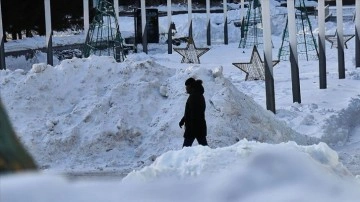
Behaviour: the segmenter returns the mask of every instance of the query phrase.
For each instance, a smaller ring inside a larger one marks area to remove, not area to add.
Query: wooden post
[[[344,43],[343,24],[343,11],[342,0],[336,0],[336,6],[337,30],[337,40],[338,58],[338,65],[339,79],[344,79],[345,77],[345,68],[344,49]]]
[[[264,2],[263,0],[262,12],[262,16],[264,27],[263,26],[264,30],[263,32],[264,36],[264,58],[265,78],[266,98],[266,102],[267,110],[274,112],[272,113],[276,113],[275,104],[274,78],[273,75],[272,53],[271,34],[271,23],[270,6],[269,1],[265,0]]]
[[[89,29],[89,0],[83,0],[83,4],[84,20],[84,31],[85,35],[86,35]]]
[[[294,0],[288,0],[287,2],[288,14],[288,28],[289,32],[290,50],[291,75],[292,79],[292,84],[293,102],[296,102],[301,103],[300,85],[299,72],[298,60],[297,43],[297,32],[295,16],[295,4]]]
[[[242,40],[244,37],[244,32],[243,34],[244,28],[245,24],[244,26],[245,11],[246,11],[244,7],[245,7],[245,5],[244,0],[241,0],[240,19],[240,25],[241,23],[240,32],[240,39]]]
[[[325,36],[325,0],[318,0],[318,16],[319,32],[318,36],[319,46],[319,84],[320,89],[326,89],[327,87],[326,68],[326,55]]]
[[[171,27],[172,23],[172,13],[171,4],[172,6],[171,0],[167,0],[167,8],[168,24],[168,54],[172,54],[172,25]]]
[[[360,68],[360,0],[356,0],[356,11],[355,16],[356,14],[355,23],[355,47],[356,67],[359,68]]]
[[[148,49],[147,36],[147,32],[146,15],[146,7],[145,0],[141,0],[141,17],[142,33],[142,38],[143,52],[148,53]]]
[[[5,69],[6,69],[5,56],[4,39],[5,35],[4,37],[3,23],[2,18],[2,13],[1,0],[0,1],[0,70]]]
[[[242,22],[242,18],[243,19],[245,15],[244,16],[245,10],[244,5],[245,7],[244,0],[241,0],[241,4],[239,5],[241,5],[240,14],[240,19]]]
[[[114,0],[114,7],[115,15],[117,19],[118,22],[119,20],[119,0]]]
[[[189,37],[193,37],[192,30],[193,32],[192,27],[192,0],[188,0],[188,19],[189,33]]]
[[[224,16],[224,44],[227,45],[228,43],[228,32],[227,17],[227,0],[223,0],[223,4]]]
[[[53,65],[53,58],[52,41],[52,34],[51,17],[51,9],[50,0],[44,0],[45,10],[45,15],[46,33],[46,37],[47,55],[47,64],[52,65]]]
[[[206,5],[207,21],[207,45],[210,46],[211,46],[211,25],[210,10],[210,0],[206,0]]]
[[[118,22],[119,32],[121,30],[120,27],[119,11],[119,0],[114,0],[114,8],[116,20]]]

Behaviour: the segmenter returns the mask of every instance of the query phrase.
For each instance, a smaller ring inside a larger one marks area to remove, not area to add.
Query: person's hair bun
[[[191,78],[188,78],[185,82],[185,84],[186,86],[191,85],[197,81],[195,79],[190,77]]]
[[[197,80],[196,81],[197,84],[202,84],[203,82],[203,81],[199,79]]]

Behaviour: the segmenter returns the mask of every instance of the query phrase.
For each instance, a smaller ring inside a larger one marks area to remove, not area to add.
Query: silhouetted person
[[[205,113],[206,105],[205,100],[203,95],[204,93],[204,89],[202,85],[202,80],[195,80],[194,78],[190,78],[185,81],[186,91],[189,95],[186,103],[184,116],[179,123],[180,128],[185,124],[184,142],[182,147],[190,147],[196,138],[200,145],[207,146],[207,141],[206,137],[207,133],[207,129],[205,117]]]

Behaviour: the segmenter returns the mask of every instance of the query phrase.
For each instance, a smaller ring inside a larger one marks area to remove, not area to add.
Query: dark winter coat
[[[203,95],[204,93],[204,89],[201,83],[199,84],[195,84],[191,89],[189,93],[190,94],[187,100],[186,104],[184,118],[183,116],[182,120],[185,124],[185,129],[184,138],[193,137],[203,137],[207,135],[207,128],[205,118],[205,112],[206,106],[205,99]]]

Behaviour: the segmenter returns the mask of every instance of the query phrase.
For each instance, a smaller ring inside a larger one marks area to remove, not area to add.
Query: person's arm
[[[180,128],[182,128],[182,127],[185,123],[185,118],[184,115],[179,123]]]

